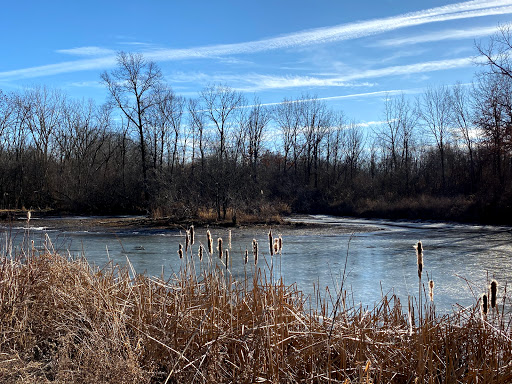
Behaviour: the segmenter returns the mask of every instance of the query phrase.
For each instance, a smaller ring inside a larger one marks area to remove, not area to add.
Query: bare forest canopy
[[[365,127],[345,117],[343,112],[330,110],[325,103],[314,96],[306,95],[271,106],[262,104],[258,99],[246,100],[243,94],[224,85],[207,85],[196,98],[188,99],[176,94],[164,80],[159,67],[139,54],[119,52],[117,69],[101,74],[102,83],[108,89],[109,101],[101,106],[89,101],[71,99],[59,90],[40,87],[9,93],[0,92],[0,209],[55,209],[60,211],[90,213],[115,213],[146,212],[158,216],[196,217],[199,211],[209,211],[219,219],[236,218],[237,211],[257,214],[265,207],[288,208],[295,212],[317,212],[374,216],[509,222],[512,198],[511,180],[512,176],[512,44],[510,26],[501,26],[496,35],[475,48],[487,61],[476,72],[474,83],[432,87],[414,99],[402,95],[385,97],[382,107],[383,123],[377,126]]]

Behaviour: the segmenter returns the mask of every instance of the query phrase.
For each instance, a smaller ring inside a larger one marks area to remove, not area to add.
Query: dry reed
[[[83,259],[75,260],[52,254],[36,254],[23,260],[1,257],[0,263],[0,383],[251,383],[255,382],[288,383],[410,383],[421,377],[422,382],[512,383],[512,342],[509,329],[498,328],[480,320],[478,305],[441,317],[431,311],[420,326],[421,340],[409,331],[408,314],[403,311],[399,298],[383,296],[373,309],[350,305],[345,294],[340,295],[339,312],[334,321],[326,316],[334,302],[331,297],[319,302],[317,308],[306,307],[307,299],[294,285],[285,285],[282,280],[269,281],[261,269],[255,268],[246,281],[234,281],[211,258],[197,271],[193,259],[188,258],[176,275],[166,281],[133,273],[133,268],[109,264],[101,269],[93,268]],[[420,371],[417,358],[420,347],[424,354],[424,364]]]
[[[429,283],[429,293],[430,301],[433,302],[434,300],[434,288],[435,284],[433,280],[430,280]]]

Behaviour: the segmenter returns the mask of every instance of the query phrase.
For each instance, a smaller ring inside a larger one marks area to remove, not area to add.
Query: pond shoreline
[[[230,221],[219,221],[195,219],[185,220],[175,220],[171,218],[164,218],[156,219],[138,215],[81,216],[31,211],[31,218],[28,227],[32,228],[64,231],[79,232],[148,232],[172,230],[187,230],[192,224],[198,229],[203,228],[234,229],[257,228],[270,228],[274,229],[285,228],[312,228],[325,227],[325,224],[312,223],[290,220],[294,215],[279,218],[279,220],[268,220],[241,222],[234,224]],[[4,210],[0,215],[0,226],[11,228],[27,228],[27,211],[11,211],[7,216]]]

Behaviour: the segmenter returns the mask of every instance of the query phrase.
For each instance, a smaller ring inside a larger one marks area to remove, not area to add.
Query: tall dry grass
[[[410,321],[397,297],[385,297],[371,310],[349,305],[346,291],[320,302],[313,310],[307,298],[293,285],[284,285],[282,281],[267,277],[269,272],[249,263],[245,281],[234,281],[227,269],[208,252],[201,263],[191,252],[184,255],[181,271],[168,281],[134,273],[130,267],[109,264],[101,269],[93,268],[83,259],[75,260],[50,253],[34,254],[22,259],[3,257],[0,261],[0,383],[203,383],[414,383],[512,383],[512,343],[510,329],[498,318],[482,318],[478,304],[448,316],[436,316],[433,304],[425,300],[422,322]]]

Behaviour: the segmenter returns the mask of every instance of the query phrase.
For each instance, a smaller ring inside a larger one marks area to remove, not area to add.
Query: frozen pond
[[[317,215],[313,216],[292,216],[289,221],[310,224],[273,228],[274,237],[281,233],[283,240],[283,253],[273,257],[274,274],[283,276],[286,283],[295,283],[307,294],[312,294],[316,286],[323,292],[328,285],[333,294],[340,283],[345,264],[347,259],[345,286],[354,302],[370,307],[381,298],[382,294],[396,293],[401,297],[403,305],[407,303],[407,295],[416,296],[418,291],[416,257],[413,245],[420,239],[424,244],[424,265],[423,282],[427,283],[427,275],[435,281],[435,302],[438,313],[449,313],[454,305],[468,306],[475,302],[475,297],[484,291],[489,280],[494,277],[500,284],[499,291],[501,295],[506,282],[512,282],[511,227],[419,222],[355,219]],[[136,271],[158,276],[163,272],[166,277],[179,270],[181,261],[178,256],[178,245],[185,242],[185,230],[115,230],[90,231],[58,230],[58,219],[53,227],[51,223],[46,227],[37,227],[37,221],[31,221],[30,237],[34,239],[36,247],[43,248],[47,233],[56,252],[76,256],[85,255],[89,262],[101,266],[110,259],[123,264],[129,259]],[[257,238],[260,250],[260,265],[270,262],[268,244],[268,227],[232,228],[231,272],[236,278],[244,275],[244,254],[246,247],[250,253],[248,270],[252,267],[251,240]],[[27,230],[15,225],[11,228],[1,228],[3,238],[11,237],[15,245],[20,244]],[[199,242],[206,246],[206,228],[196,228],[196,245],[192,248],[196,256]],[[212,238],[222,237],[227,247],[229,228],[211,228]]]

